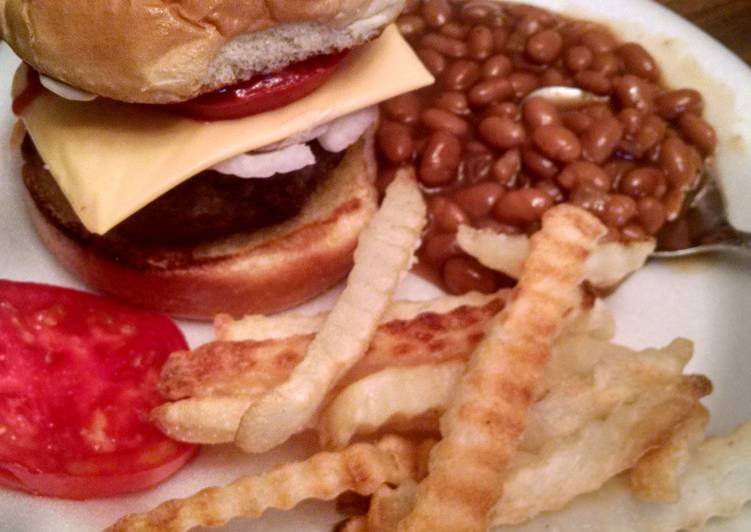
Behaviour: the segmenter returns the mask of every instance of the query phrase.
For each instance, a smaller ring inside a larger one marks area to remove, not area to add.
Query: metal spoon
[[[751,255],[751,234],[735,229],[728,221],[726,204],[716,180],[706,173],[701,185],[692,195],[686,205],[678,221],[666,225],[657,236],[658,244],[657,249],[651,256],[657,258],[672,258],[716,252],[731,252]],[[574,107],[591,103],[609,101],[609,97],[598,96],[578,88],[562,86],[550,86],[533,91],[523,100],[522,105],[529,99],[535,97],[542,97],[561,107]]]

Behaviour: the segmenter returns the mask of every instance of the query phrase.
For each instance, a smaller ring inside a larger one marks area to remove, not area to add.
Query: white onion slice
[[[91,101],[97,98],[97,95],[80,90],[52,78],[40,74],[40,82],[45,88],[57,95],[65,99],[75,101]]]
[[[378,118],[378,110],[376,106],[372,106],[356,112],[346,115],[335,120],[328,124],[326,131],[317,138],[323,148],[330,152],[340,152],[356,142],[363,134]]]
[[[304,144],[296,144],[273,152],[242,154],[215,165],[212,169],[224,174],[232,175],[244,178],[268,178],[277,173],[285,173],[295,171],[315,163],[315,157],[310,147]]]

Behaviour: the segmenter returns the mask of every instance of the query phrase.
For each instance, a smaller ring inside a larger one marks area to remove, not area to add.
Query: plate
[[[751,417],[751,357],[747,354],[751,339],[751,261],[727,256],[650,264],[627,281],[608,301],[617,318],[618,342],[634,347],[661,346],[678,336],[689,337],[696,343],[696,354],[689,370],[707,374],[715,384],[715,392],[705,401],[712,413],[710,433],[724,433]],[[618,21],[615,31],[624,38],[642,42],[654,53],[672,86],[691,86],[700,90],[707,100],[707,116],[717,127],[721,145],[716,168],[731,201],[732,213],[734,223],[751,230],[751,211],[744,202],[747,172],[751,165],[751,69],[713,39],[663,7],[647,0],[591,2],[587,0],[530,0],[535,4],[583,18]],[[38,498],[0,488],[0,532],[82,532],[100,530],[125,513],[146,510],[169,498],[186,496],[204,487],[228,483],[240,475],[266,470],[277,463],[306,456],[316,440],[303,435],[279,450],[259,456],[245,456],[229,447],[205,448],[196,460],[167,482],[146,493],[98,501],[76,502]],[[4,44],[0,44],[0,278],[51,283],[80,288],[81,284],[65,272],[38,241],[24,212],[19,158],[7,149],[12,122],[9,92],[10,80],[18,61]],[[227,531],[328,531],[340,518],[329,503],[309,502],[290,512],[270,512],[252,523],[237,520],[223,529]],[[424,299],[438,295],[438,290],[416,277],[408,275],[398,293],[401,299]],[[747,508],[741,517],[733,521],[715,520],[709,525],[712,530],[738,531],[751,529],[751,509]],[[209,325],[180,323],[193,347],[212,338]],[[311,312],[328,307],[335,296],[337,289],[304,307]]]

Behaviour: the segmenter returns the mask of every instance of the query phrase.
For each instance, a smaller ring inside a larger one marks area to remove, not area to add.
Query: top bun
[[[122,101],[137,103],[171,103],[187,100],[206,92],[250,78],[253,74],[274,71],[311,56],[353,47],[377,36],[402,10],[405,0],[171,0],[132,0],[127,2],[110,0],[0,0],[0,29],[3,38],[22,59],[41,73],[85,91]]]

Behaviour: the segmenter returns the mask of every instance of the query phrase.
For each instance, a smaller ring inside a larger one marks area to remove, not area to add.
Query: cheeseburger
[[[340,281],[349,270],[358,235],[376,208],[375,167],[372,140],[379,101],[432,83],[432,79],[392,25],[405,0],[192,0],[158,1],[0,0],[0,28],[3,38],[23,61],[13,79],[13,107],[27,133],[21,147],[24,160],[23,173],[32,220],[43,242],[64,265],[92,287],[132,303],[189,318],[209,318],[220,311],[236,314],[279,311],[310,299]]]

